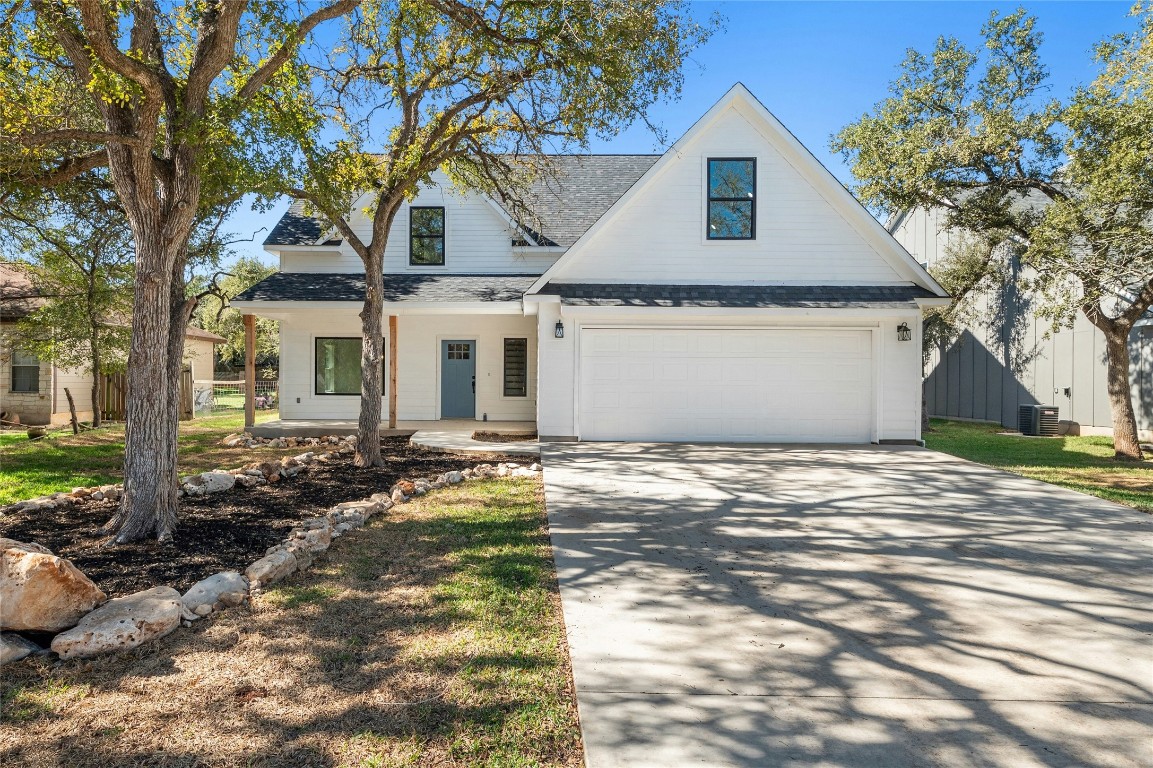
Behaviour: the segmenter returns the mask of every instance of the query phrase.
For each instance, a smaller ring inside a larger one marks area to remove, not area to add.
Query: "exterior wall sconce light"
[[[907,323],[902,322],[897,327],[898,341],[910,341],[912,337],[912,332]]]
[[[554,332],[555,338],[559,339],[564,337],[564,326],[562,321],[558,320],[555,325]]]

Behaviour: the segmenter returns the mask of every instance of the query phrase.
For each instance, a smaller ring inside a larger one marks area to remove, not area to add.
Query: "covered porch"
[[[382,428],[384,434],[410,434],[432,425],[457,431],[535,431],[537,340],[536,317],[526,316],[520,298],[533,276],[413,275],[385,275]],[[246,392],[246,429],[259,436],[308,436],[355,433],[360,409],[363,275],[277,273],[231,302],[245,314],[248,350],[253,352],[255,315],[280,320],[280,363],[279,420],[254,425],[253,391]]]

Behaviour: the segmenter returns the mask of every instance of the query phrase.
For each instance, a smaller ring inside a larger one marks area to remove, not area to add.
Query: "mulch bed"
[[[535,441],[539,438],[537,432],[507,433],[502,433],[486,431],[475,431],[472,436],[473,440],[484,442],[502,443],[515,442]]]
[[[112,597],[158,586],[171,586],[183,592],[201,579],[223,570],[242,570],[283,539],[301,518],[316,516],[338,503],[363,499],[391,488],[397,481],[463,470],[483,462],[518,461],[512,457],[481,457],[429,452],[409,446],[407,437],[382,438],[386,467],[367,469],[353,467],[351,456],[311,465],[307,471],[274,484],[247,489],[241,487],[205,497],[181,499],[180,523],[174,541],[164,545],[150,540],[112,547],[104,546],[108,537],[100,529],[115,512],[116,502],[100,501],[77,502],[69,509],[49,513],[30,511],[0,517],[0,537],[38,543],[69,560]],[[244,463],[238,454],[237,465]]]

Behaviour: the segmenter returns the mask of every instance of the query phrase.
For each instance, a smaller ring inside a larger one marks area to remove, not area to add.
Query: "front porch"
[[[536,432],[536,423],[532,421],[480,421],[473,419],[413,420],[398,420],[395,429],[389,429],[385,418],[380,429],[381,436],[397,436],[410,435],[423,430],[438,432],[472,433],[476,431],[495,432],[501,434],[528,433]],[[313,437],[355,434],[359,427],[356,419],[275,419],[255,425],[246,430],[255,437],[273,438],[278,437]]]

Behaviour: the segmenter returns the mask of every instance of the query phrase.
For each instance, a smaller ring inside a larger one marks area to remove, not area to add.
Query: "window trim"
[[[757,199],[758,193],[757,174],[757,157],[706,157],[705,219],[705,240],[713,242],[756,240]],[[714,161],[752,162],[752,198],[712,197],[712,165]],[[711,205],[715,202],[749,202],[751,207],[750,218],[750,236],[730,237],[712,236],[710,229],[710,215]]]
[[[40,394],[40,369],[42,362],[38,356],[28,353],[23,353],[13,349],[11,353],[11,358],[9,382],[9,392],[15,394]],[[28,368],[34,368],[36,372],[33,378],[33,388],[29,389],[16,389],[16,375],[17,369],[26,369]],[[26,358],[30,358],[36,360],[35,364],[29,363],[17,364],[17,355],[22,355]]]
[[[443,206],[409,206],[409,230],[408,234],[409,246],[409,252],[408,265],[412,267],[425,268],[432,268],[445,267],[447,263],[447,208]],[[414,235],[413,228],[413,213],[420,210],[437,210],[441,211],[442,232],[439,236],[433,235]],[[442,262],[438,263],[416,263],[413,259],[413,243],[417,236],[423,239],[436,239],[438,236],[442,244],[441,251]]]
[[[362,392],[349,393],[323,392],[317,390],[317,378],[316,374],[318,343],[323,340],[337,339],[341,340],[348,339],[363,343],[363,336],[321,336],[313,335],[312,340],[312,373],[311,377],[313,385],[312,396],[317,397],[362,397]],[[382,336],[382,373],[381,394],[383,399],[387,394],[389,380],[388,373],[388,341],[387,336]]]
[[[502,337],[502,370],[501,397],[520,400],[529,397],[529,338],[525,336],[514,336],[512,337]],[[507,390],[507,380],[508,356],[507,342],[511,340],[524,342],[523,372],[524,390],[522,394],[509,394]]]

